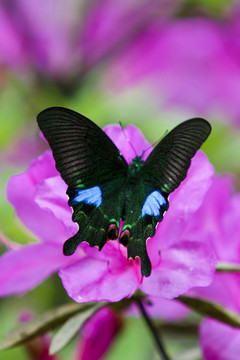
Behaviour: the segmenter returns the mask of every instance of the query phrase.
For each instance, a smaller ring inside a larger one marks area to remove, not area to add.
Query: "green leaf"
[[[228,263],[223,262],[219,262],[217,265],[216,270],[218,272],[240,272],[240,264]]]
[[[194,347],[196,348],[191,348],[181,353],[176,356],[174,356],[174,360],[197,360],[201,358],[201,351],[199,347]]]
[[[240,328],[240,317],[239,315],[225,309],[224,307],[217,303],[203,299],[182,295],[175,299],[178,300],[197,312],[203,315],[208,316],[222,322],[237,328]]]
[[[4,340],[0,344],[0,350],[6,349],[23,343],[37,336],[41,335],[63,323],[74,315],[81,312],[82,314],[92,308],[96,309],[96,303],[87,303],[83,304],[75,303],[63,305],[44,314],[37,316],[31,321],[27,323],[23,323],[13,330],[6,335]],[[98,307],[102,304],[103,307],[103,303],[98,303]]]
[[[50,346],[49,354],[52,355],[58,352],[67,345],[70,340],[77,334],[87,320],[96,312],[101,308],[107,304],[108,303],[99,303],[85,311],[70,318],[61,328],[56,334],[53,338],[51,343]]]

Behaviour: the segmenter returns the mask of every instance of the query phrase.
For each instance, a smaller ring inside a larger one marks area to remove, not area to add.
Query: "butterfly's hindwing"
[[[88,242],[91,247],[98,246],[100,251],[108,240],[115,240],[118,236],[119,224],[123,207],[126,182],[126,178],[119,178],[98,186],[88,189],[83,190],[75,189],[73,190],[69,188],[67,192],[70,199],[69,204],[73,209],[73,221],[79,224],[79,229],[78,233],[64,243],[64,254],[69,255],[73,254],[79,244],[84,241]]]
[[[164,213],[168,207],[168,199],[162,195],[160,191],[158,191],[151,186],[151,184],[144,182],[141,179],[133,184],[128,186],[128,190],[126,194],[127,200],[124,223],[120,237],[120,243],[128,247],[128,258],[132,258],[134,259],[138,256],[141,260],[141,271],[144,276],[149,276],[151,272],[151,265],[146,248],[146,242],[148,238],[154,236],[157,223],[161,221]]]

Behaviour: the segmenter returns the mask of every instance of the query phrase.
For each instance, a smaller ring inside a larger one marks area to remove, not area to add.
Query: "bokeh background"
[[[0,253],[4,253],[11,240],[21,245],[36,240],[20,223],[5,197],[5,187],[9,177],[25,170],[32,159],[43,152],[48,147],[40,137],[36,122],[36,115],[42,110],[51,106],[64,106],[75,110],[85,115],[102,127],[110,123],[134,124],[140,128],[148,140],[153,144],[178,123],[192,117],[204,117],[211,122],[213,129],[212,134],[203,148],[218,173],[232,173],[235,178],[236,190],[240,188],[240,7],[239,1],[223,0],[137,0],[118,1],[110,0],[0,0],[0,239]],[[65,302],[70,302],[56,274],[26,295],[0,300],[1,336],[17,323],[22,312],[26,310],[38,314]],[[145,359],[154,358],[154,350],[149,334],[141,319],[127,319],[122,330],[105,358],[111,360],[121,359],[124,351],[124,359]],[[29,359],[25,347],[0,352],[0,359]],[[166,340],[178,349],[184,348],[187,336],[174,336],[169,333]],[[73,342],[57,357],[61,359],[77,359]],[[197,344],[197,337],[193,333],[190,343]]]

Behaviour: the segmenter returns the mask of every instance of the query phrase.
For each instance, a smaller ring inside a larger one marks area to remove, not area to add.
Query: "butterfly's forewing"
[[[144,164],[141,170],[141,175],[144,180],[151,183],[158,190],[165,194],[169,194],[177,188],[187,175],[187,172],[191,162],[191,159],[194,155],[208,137],[211,131],[211,126],[206,120],[199,118],[195,118],[185,121],[176,127],[166,135],[154,149]]]
[[[52,149],[56,163],[56,167],[60,173],[62,177],[69,187],[74,188],[79,188],[83,189],[89,188],[126,174],[128,167],[126,162],[116,147],[106,134],[95,124],[84,116],[65,108],[57,107],[53,107],[45,110],[40,113],[37,118],[38,124],[40,128]]]
[[[129,229],[129,235],[128,256],[134,259],[138,255],[141,259],[141,266],[142,274],[146,276],[150,275],[151,269],[151,265],[146,250],[146,242],[148,238],[154,236],[157,223],[161,221],[164,213],[168,208],[168,195],[177,188],[186,176],[193,156],[210,134],[211,130],[210,124],[204,119],[196,118],[183,122],[166,135],[154,149],[143,165],[140,171],[141,187],[144,190],[137,192],[138,196],[138,200],[142,205],[141,211],[130,213],[134,208],[134,203],[127,213],[124,227]]]
[[[119,224],[123,201],[121,191],[125,184],[127,175],[128,167],[126,162],[116,147],[106,134],[95,124],[85,117],[69,109],[58,107],[54,107],[45,110],[38,115],[37,120],[40,128],[52,149],[56,163],[56,167],[64,180],[68,186],[69,203],[73,210],[73,221],[77,222],[79,226],[79,232],[67,241],[64,246],[64,254],[71,255],[75,250],[79,243],[83,241],[88,241],[91,247],[97,245],[101,249],[107,239],[116,238]]]

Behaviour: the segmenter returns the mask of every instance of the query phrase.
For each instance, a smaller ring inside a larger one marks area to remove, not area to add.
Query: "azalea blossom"
[[[197,211],[197,217],[191,222],[189,230],[196,240],[205,238],[212,247],[219,261],[235,264],[240,264],[240,193],[234,194],[233,183],[233,179],[229,176],[221,176],[215,178],[205,197],[201,207]],[[240,352],[240,329],[224,324],[212,319],[207,318],[200,324],[200,344],[205,360],[233,360],[238,359]],[[201,288],[193,289],[190,294],[217,302],[229,310],[234,312],[240,314],[240,306],[239,302],[240,294],[240,275],[236,273],[217,273],[211,285],[205,288]]]
[[[185,230],[194,218],[196,212],[200,206],[212,180],[213,168],[203,152],[198,151],[193,159],[187,176],[178,189],[171,194],[169,200],[170,206],[162,222],[157,225],[155,236],[147,241],[147,250],[152,266],[152,274],[146,278],[141,275],[140,266],[140,260],[127,260],[127,250],[117,241],[109,241],[100,252],[96,247],[92,248],[86,243],[81,243],[75,253],[71,256],[64,256],[62,252],[63,242],[77,232],[77,225],[71,221],[72,211],[68,204],[68,198],[66,194],[67,187],[57,171],[51,151],[47,150],[44,154],[33,160],[25,173],[11,177],[7,187],[7,195],[9,202],[13,205],[20,220],[33,234],[38,242],[24,246],[17,250],[5,252],[0,259],[0,295],[5,296],[28,291],[52,274],[58,271],[63,284],[69,296],[77,302],[98,301],[118,301],[126,297],[130,297],[138,288],[148,295],[160,298],[171,299],[187,291],[192,287],[209,285],[213,278],[216,262],[215,257],[206,242],[192,241],[192,234],[185,235]],[[143,151],[151,148],[138,129],[130,125],[123,132],[120,126],[114,125],[105,128],[105,132],[115,143],[129,164],[136,155],[141,155]],[[144,161],[149,154],[149,150],[144,152]]]

